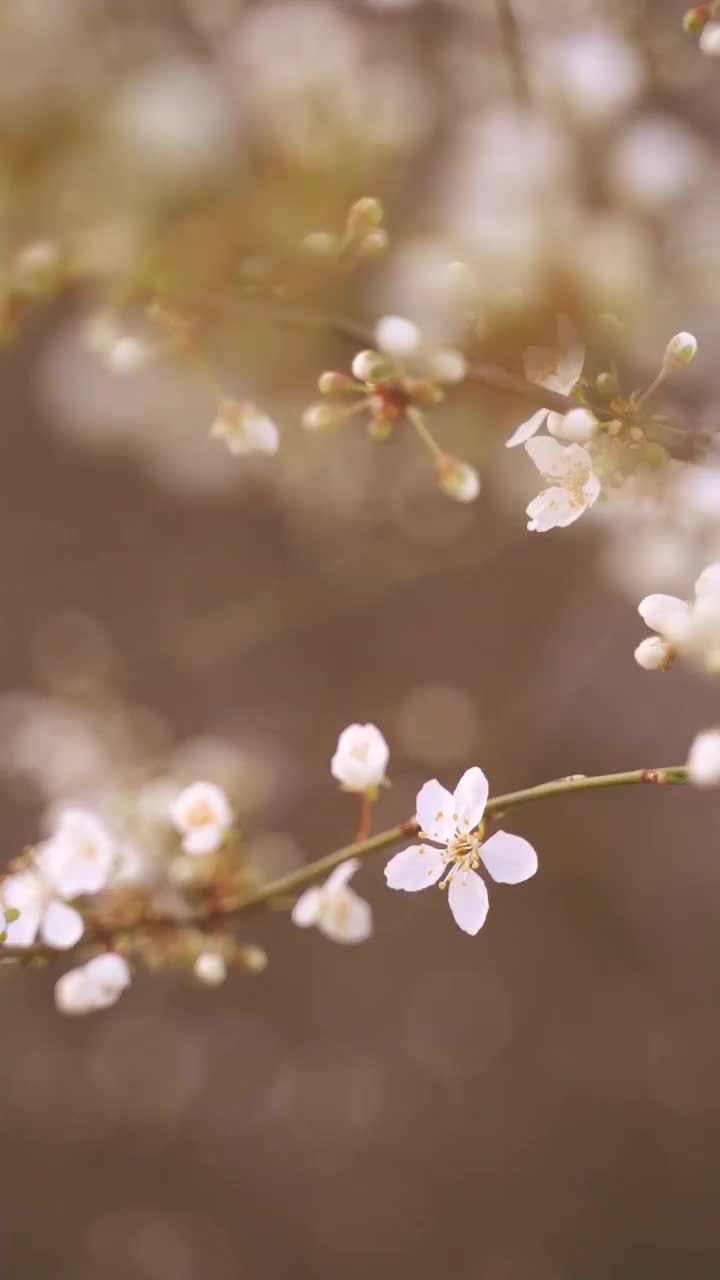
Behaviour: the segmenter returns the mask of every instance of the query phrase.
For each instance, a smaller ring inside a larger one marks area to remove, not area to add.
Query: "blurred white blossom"
[[[370,905],[350,888],[348,882],[361,865],[359,859],[351,858],[336,867],[321,887],[312,887],[304,891],[294,904],[291,920],[300,927],[316,926],[327,938],[340,943],[356,943],[364,941],[370,937],[372,932],[372,914]]]
[[[253,404],[230,399],[224,399],[218,404],[217,415],[210,431],[211,437],[223,440],[232,454],[242,455],[255,452],[273,454],[277,451],[279,444],[279,432],[274,422]]]
[[[59,1012],[71,1015],[81,1015],[111,1007],[130,984],[130,971],[126,960],[117,954],[109,953],[95,957],[82,966],[69,971],[59,978],[55,986],[55,1003]]]
[[[185,788],[177,795],[171,806],[170,817],[176,829],[183,837],[182,844],[186,854],[201,855],[217,851],[225,839],[233,821],[232,809],[225,792],[213,782],[196,781]]]
[[[585,356],[585,348],[579,339],[572,323],[568,317],[560,315],[557,319],[558,349],[539,347],[528,348],[524,354],[523,360],[525,375],[528,380],[548,389],[567,395],[571,393],[581,375]],[[526,442],[541,429],[548,415],[548,410],[540,409],[518,426],[505,444],[510,449]]]
[[[657,593],[644,597],[637,609],[646,624],[662,638],[671,654],[682,654],[695,660],[712,673],[720,672],[720,561],[706,567],[696,581],[693,601],[687,601],[672,595]]]
[[[563,446],[550,437],[538,437],[528,441],[525,448],[535,465],[549,486],[527,505],[528,529],[532,531],[546,531],[550,529],[567,527],[576,520],[596,502],[601,490],[600,482],[594,471],[592,458],[584,448],[575,444]]]

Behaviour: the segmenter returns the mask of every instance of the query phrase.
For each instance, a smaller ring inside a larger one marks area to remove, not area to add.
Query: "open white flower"
[[[233,821],[231,806],[223,790],[211,782],[197,781],[184,788],[176,797],[170,808],[170,817],[175,827],[182,836],[183,849],[187,854],[200,855],[215,852],[222,844]]]
[[[105,887],[110,877],[116,853],[114,840],[101,821],[93,813],[80,809],[67,809],[60,814],[56,831],[42,848],[42,858],[45,871],[62,897],[73,898],[83,894],[95,894]]]
[[[565,316],[557,316],[558,350],[542,347],[530,347],[523,356],[524,371],[527,380],[553,391],[569,395],[581,376],[586,351],[570,319]],[[511,448],[525,443],[541,429],[548,415],[548,410],[540,409],[518,426],[506,443],[506,447]]]
[[[688,776],[691,782],[699,786],[720,786],[720,729],[709,729],[698,734],[691,745],[687,763]]]
[[[44,864],[43,851],[39,850],[32,868],[7,877],[1,886],[4,908],[11,907],[19,913],[18,918],[7,925],[7,943],[12,946],[32,946],[39,933],[43,942],[51,948],[66,949],[73,947],[82,937],[84,930],[83,918],[77,910],[63,901],[49,873],[51,869]]]
[[[223,440],[231,454],[244,455],[256,452],[270,454],[276,453],[279,445],[279,435],[278,428],[272,420],[252,403],[239,401],[229,398],[220,401],[215,419],[210,432],[211,437]]]
[[[336,867],[322,886],[309,888],[299,897],[293,908],[291,917],[293,922],[300,927],[316,926],[327,938],[340,943],[356,943],[364,941],[372,935],[372,914],[370,905],[350,888],[348,883],[360,865],[359,859],[351,858]]]
[[[570,525],[595,503],[601,491],[600,482],[593,469],[592,459],[587,450],[576,444],[564,446],[550,436],[528,440],[525,449],[549,486],[527,505],[528,529],[532,531],[545,531]]]
[[[126,960],[117,954],[109,953],[95,957],[82,966],[71,970],[60,977],[55,986],[55,1005],[60,1012],[72,1015],[81,1015],[107,1008],[115,1004],[123,992],[130,985],[130,971]]]
[[[332,775],[346,790],[373,793],[383,783],[389,758],[389,747],[379,728],[372,723],[362,724],[353,723],[341,732],[330,766]]]
[[[530,878],[537,871],[537,855],[527,840],[500,830],[483,843],[480,827],[488,798],[488,781],[480,768],[474,766],[464,773],[452,795],[435,779],[424,784],[417,797],[417,817],[422,843],[404,849],[391,858],[385,869],[386,882],[390,888],[414,892],[440,882],[440,888],[448,887],[448,901],[453,917],[460,928],[471,935],[476,935],[484,923],[489,905],[485,881],[476,873],[482,861],[495,882],[515,884]]]
[[[677,653],[683,653],[701,662],[709,671],[720,672],[720,561],[707,566],[696,580],[693,600],[689,602],[674,596],[658,593],[645,597],[637,608],[646,624],[661,637],[667,648],[669,657]]]

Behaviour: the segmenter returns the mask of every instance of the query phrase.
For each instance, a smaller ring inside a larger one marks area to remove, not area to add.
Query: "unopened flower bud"
[[[466,374],[466,361],[461,351],[451,348],[437,350],[431,357],[429,362],[432,374],[439,381],[450,384],[462,382]]]
[[[565,442],[583,445],[593,438],[599,428],[598,419],[586,408],[580,406],[564,415],[554,413],[548,414],[548,432],[557,439]]]
[[[665,350],[664,363],[689,364],[695,357],[698,347],[697,341],[693,334],[685,332],[680,332],[670,339]],[[717,30],[720,34],[720,23]],[[718,52],[720,53],[720,46]]]
[[[440,455],[435,462],[440,486],[444,492],[457,501],[465,503],[473,501],[478,495],[480,490],[480,479],[476,470],[468,464],[456,458],[446,455]]]
[[[596,389],[602,396],[609,399],[618,394],[619,388],[617,378],[611,371],[604,371],[599,374],[596,379]]]
[[[420,332],[416,325],[411,321],[404,317],[393,315],[387,315],[382,317],[376,325],[375,334],[376,343],[380,350],[386,354],[398,358],[412,355],[417,349],[420,343]]]
[[[346,226],[346,234],[353,239],[358,238],[379,225],[383,219],[383,209],[379,200],[372,197],[363,197],[353,204],[348,214]]]
[[[235,954],[235,960],[246,972],[253,973],[261,973],[266,969],[268,962],[267,954],[261,947],[250,944],[239,948]]]
[[[318,389],[323,394],[341,394],[356,389],[357,383],[347,375],[340,372],[330,371],[325,371],[320,376],[318,380]]]
[[[308,407],[302,414],[302,426],[308,431],[321,431],[331,428],[336,425],[342,415],[336,407],[327,404],[316,404]]]
[[[666,670],[673,656],[673,651],[670,645],[659,635],[645,638],[635,649],[634,657],[639,666],[648,671]]]
[[[683,28],[686,33],[695,34],[702,31],[712,16],[712,9],[710,4],[701,4],[693,7],[686,11],[683,18]]]
[[[720,23],[716,22],[711,22],[704,26],[699,41],[699,46],[700,50],[704,55],[712,57],[720,57]]]
[[[227,974],[227,966],[224,958],[219,952],[203,952],[196,959],[193,967],[195,976],[203,985],[214,986],[220,985],[225,981]]]
[[[699,786],[715,786],[720,785],[720,730],[714,729],[704,731],[697,735],[690,749],[687,764],[688,774],[690,781]]]
[[[368,349],[357,353],[352,362],[352,375],[361,382],[373,384],[379,382],[391,372],[386,360],[376,350]]]

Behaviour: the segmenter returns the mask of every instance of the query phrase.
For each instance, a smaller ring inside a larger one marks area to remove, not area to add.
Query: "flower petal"
[[[213,823],[209,823],[191,830],[185,835],[182,842],[183,850],[190,855],[203,855],[217,851],[223,842],[226,832],[226,828]]]
[[[455,824],[452,817],[454,801],[452,795],[434,778],[424,784],[417,796],[416,805],[416,815],[421,832],[429,838],[443,844],[448,842],[455,829]]]
[[[690,617],[690,607],[685,601],[670,595],[658,593],[645,597],[638,606],[638,611],[648,627],[662,635],[666,635],[671,638],[687,629]]]
[[[481,821],[487,801],[489,789],[488,781],[482,770],[477,766],[469,769],[463,774],[455,790],[453,798],[453,817],[456,830],[465,833],[475,828]]]
[[[564,528],[579,518],[591,504],[584,498],[580,499],[568,490],[560,486],[553,486],[544,490],[527,505],[526,512],[528,519],[528,529],[535,531],[546,531],[553,528]]]
[[[66,949],[74,946],[82,937],[84,930],[84,925],[82,917],[78,911],[66,904],[58,901],[51,901],[46,910],[41,925],[41,932],[43,939],[48,946],[60,949]]]
[[[451,912],[458,926],[467,933],[473,935],[477,934],[484,923],[489,909],[489,901],[486,887],[482,878],[471,870],[461,870],[454,875],[450,882],[448,893],[448,900]]]
[[[315,886],[306,890],[296,901],[291,912],[291,919],[294,924],[300,927],[308,927],[314,925],[317,921],[320,910],[322,898],[322,891]]]
[[[336,893],[345,887],[360,866],[360,858],[350,858],[337,866],[330,874],[322,887],[323,891],[331,895]]]
[[[585,357],[585,349],[570,318],[561,314],[557,319],[557,325],[560,348],[557,373],[554,377],[552,384],[555,389],[567,395],[574,387],[581,375]]]
[[[498,831],[480,847],[480,857],[494,880],[499,883],[514,884],[525,881],[536,873],[538,865],[537,854],[528,841],[515,835],[502,831]]]
[[[564,477],[568,472],[567,455],[567,447],[560,443],[551,436],[541,436],[529,440],[525,446],[527,452],[537,469],[543,476],[557,478]]]
[[[506,448],[512,448],[525,443],[540,430],[547,416],[548,410],[541,409],[537,411],[529,418],[521,423],[506,442]]]
[[[432,845],[424,844],[417,846],[411,846],[395,855],[385,866],[385,876],[388,887],[412,892],[424,889],[436,883],[444,871],[444,863],[441,851]]]
[[[339,943],[352,944],[367,940],[372,935],[372,913],[370,904],[353,891],[347,889],[335,896],[324,905],[317,922],[319,931],[332,940]]]

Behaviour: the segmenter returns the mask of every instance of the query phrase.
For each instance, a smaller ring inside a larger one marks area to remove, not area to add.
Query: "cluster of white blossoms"
[[[693,600],[689,601],[667,594],[653,594],[644,598],[638,607],[639,613],[648,626],[658,634],[642,641],[635,650],[635,659],[645,670],[665,670],[675,656],[680,655],[690,658],[714,675],[720,672],[720,561],[706,567],[696,581]]]
[[[19,869],[6,876],[0,887],[0,923],[6,945],[25,949],[39,941],[47,948],[70,951],[80,943],[86,930],[83,912],[88,900],[124,884],[127,848],[117,841],[94,813],[80,808],[69,808],[60,813],[53,834],[25,856]],[[197,781],[178,791],[167,817],[181,837],[182,852],[196,856],[212,854],[222,846],[233,826],[233,813],[225,791],[211,782]],[[60,1012],[78,1014],[103,1009],[115,1003],[130,982],[130,970],[125,958],[109,951],[64,974],[56,983],[55,998]],[[196,967],[197,977],[206,983],[219,981],[217,957],[211,956],[209,962],[200,955]]]
[[[210,436],[223,441],[232,455],[247,455],[252,453],[275,454],[279,446],[279,431],[273,420],[255,405],[249,402],[243,402],[230,398],[225,398],[219,402],[215,419],[210,432]]]

